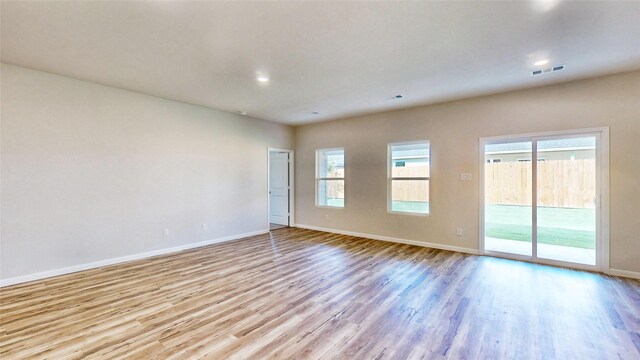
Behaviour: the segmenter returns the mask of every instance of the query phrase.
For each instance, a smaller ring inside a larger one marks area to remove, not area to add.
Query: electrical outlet
[[[456,230],[456,235],[458,236],[462,236],[463,234],[463,229],[461,227],[457,227]]]
[[[163,233],[164,237],[168,237],[169,235],[169,229],[167,228],[166,227],[163,231]]]
[[[460,176],[460,181],[471,181],[472,179],[472,175],[469,173],[461,173]]]
[[[206,223],[203,223],[202,226],[202,231],[207,231],[208,229],[208,227]]]
[[[325,216],[325,220],[329,220],[329,216],[327,213]]]

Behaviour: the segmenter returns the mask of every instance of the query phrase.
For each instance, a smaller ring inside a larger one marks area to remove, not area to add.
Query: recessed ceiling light
[[[534,10],[544,13],[553,9],[559,4],[560,0],[532,0],[531,4]]]
[[[550,62],[549,61],[548,59],[542,59],[540,60],[535,62],[534,65],[535,66],[541,66],[545,65]]]
[[[257,81],[262,83],[266,83],[270,80],[268,76],[264,75],[258,75],[256,78]]]
[[[238,112],[239,114],[245,116],[243,115],[247,115],[247,112],[245,111],[240,111]]]

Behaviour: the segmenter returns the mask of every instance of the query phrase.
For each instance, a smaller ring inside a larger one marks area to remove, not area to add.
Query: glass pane
[[[392,180],[391,195],[392,199],[391,210],[395,212],[403,212],[429,214],[429,180]]]
[[[429,170],[430,153],[429,142],[424,143],[400,145],[391,145],[391,161],[392,177],[429,177]]]
[[[538,141],[537,199],[538,217],[537,232],[538,236],[537,255],[541,258],[591,265],[596,264],[596,142],[595,137],[582,137],[580,138],[567,138]]]
[[[337,149],[333,150],[318,150],[318,178],[344,178],[344,149]]]
[[[528,256],[532,256],[532,142],[514,142],[512,143],[491,144],[485,146],[485,250],[494,251]]]
[[[317,201],[319,206],[344,207],[344,180],[318,180],[317,191],[318,197]]]

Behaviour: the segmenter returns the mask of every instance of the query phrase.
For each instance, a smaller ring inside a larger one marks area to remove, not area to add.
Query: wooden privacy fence
[[[551,160],[538,162],[538,206],[549,207],[576,208],[595,208],[596,184],[596,164],[594,159],[583,159],[579,160]],[[531,206],[532,180],[532,171],[531,162],[502,162],[485,164],[485,203],[490,204]]]
[[[419,201],[424,202],[429,201],[429,187],[427,181],[401,180],[395,180],[393,183],[393,201]],[[429,175],[429,166],[408,166],[404,167],[393,167],[393,175],[397,177],[423,177]],[[330,181],[327,184],[327,196],[330,198],[344,198],[344,182]]]
[[[595,208],[596,182],[596,166],[595,159],[583,159],[579,160],[551,160],[538,162],[538,206],[547,207],[576,208]],[[485,204],[512,205],[531,206],[532,180],[532,171],[531,162],[502,162],[485,164]],[[429,201],[429,187],[425,181],[406,181],[394,180],[393,185],[393,201]],[[423,176],[429,173],[422,167],[408,167],[394,168],[394,176],[402,177]],[[331,181],[327,185],[327,193],[329,198],[344,198],[344,183]]]
[[[429,202],[429,188],[428,181],[420,180],[394,180],[392,183],[392,193],[394,201],[412,201]],[[403,167],[392,167],[393,177],[426,177],[429,173],[429,166],[407,166]]]

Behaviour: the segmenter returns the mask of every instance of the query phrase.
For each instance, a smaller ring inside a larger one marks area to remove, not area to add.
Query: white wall
[[[479,202],[479,137],[610,126],[610,252],[610,267],[640,273],[640,71],[636,71],[558,85],[513,92],[311,125],[296,127],[296,222],[303,225],[459,247],[478,252]],[[426,139],[431,140],[431,216],[425,217],[386,213],[386,143]],[[314,149],[344,147],[346,167],[346,207],[342,209],[317,208],[314,204]],[[459,182],[459,173],[473,173],[473,181]],[[464,227],[464,237],[455,236],[457,226]]]
[[[10,65],[1,65],[1,211],[0,278],[5,279],[218,238],[265,230],[267,222],[267,147],[288,148],[293,147],[293,129],[286,126],[145,95]],[[163,237],[163,228],[170,228],[170,237]],[[202,223],[208,224],[208,231],[202,231]]]

